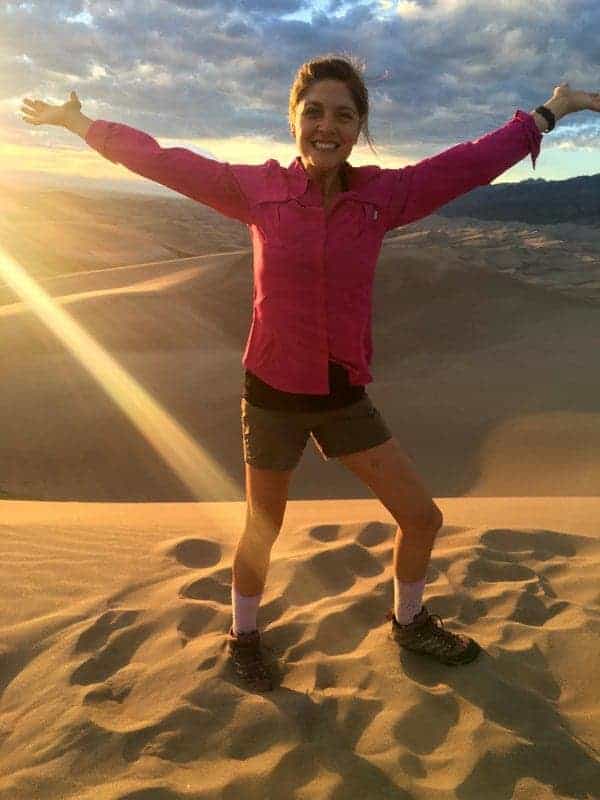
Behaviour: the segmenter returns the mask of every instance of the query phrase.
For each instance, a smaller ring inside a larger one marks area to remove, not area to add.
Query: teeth
[[[328,144],[328,145],[320,143],[316,142],[318,143],[314,143],[314,145],[317,149],[328,150],[333,150],[337,148],[337,144]]]

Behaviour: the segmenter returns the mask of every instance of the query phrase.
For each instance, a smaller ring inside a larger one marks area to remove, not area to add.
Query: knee
[[[423,506],[414,512],[409,516],[405,514],[395,518],[402,532],[408,535],[412,533],[416,535],[420,538],[426,534],[432,536],[436,534],[442,526],[444,522],[444,518],[441,511],[432,500],[431,505]]]
[[[244,532],[245,537],[266,546],[272,547],[280,532],[282,525],[282,520],[273,517],[269,515],[260,513],[255,513],[247,516]]]
[[[439,531],[443,524],[443,516],[441,510],[433,501],[430,506],[424,507],[418,515],[413,515],[410,520],[406,520],[400,523],[400,527],[404,530],[405,528],[421,535],[425,533],[430,534],[435,534]]]

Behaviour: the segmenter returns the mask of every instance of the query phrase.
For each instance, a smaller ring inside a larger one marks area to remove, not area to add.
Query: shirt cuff
[[[540,151],[540,147],[542,138],[542,134],[534,120],[532,114],[525,112],[519,108],[512,119],[517,119],[523,123],[528,137],[533,168],[535,171],[535,164]]]
[[[86,143],[106,158],[114,163],[120,163],[107,154],[107,140],[110,134],[111,123],[105,120],[97,119],[90,126],[84,138]]]

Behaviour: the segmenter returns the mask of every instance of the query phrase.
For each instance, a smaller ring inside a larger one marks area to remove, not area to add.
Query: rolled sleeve
[[[452,200],[479,186],[486,185],[524,158],[527,154],[531,154],[533,169],[539,154],[542,135],[531,114],[518,109],[513,118],[501,127],[474,141],[459,144],[437,155],[396,171],[389,212],[388,230],[421,219]]]

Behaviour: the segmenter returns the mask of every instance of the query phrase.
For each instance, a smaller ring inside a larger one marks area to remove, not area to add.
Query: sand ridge
[[[377,267],[373,301],[374,382],[367,387],[371,398],[429,482],[433,495],[596,495],[600,477],[597,440],[600,387],[597,370],[591,369],[599,343],[600,308],[586,296],[574,296],[539,282],[529,282],[503,272],[495,237],[505,246],[516,240],[510,222],[494,227],[489,223],[446,221],[446,233],[436,217],[429,230],[412,225],[385,240]],[[252,252],[243,249],[77,272],[39,279],[39,285],[116,359],[217,461],[238,487],[221,499],[238,501],[244,497],[239,412],[243,378],[241,357],[252,318]],[[3,382],[0,404],[6,469],[0,479],[0,497],[47,500],[177,501],[193,498],[85,368],[24,302],[5,288],[0,307],[0,354]],[[310,443],[291,489],[293,499],[368,496],[368,490],[336,464],[324,464]],[[539,258],[560,265],[548,249]]]

